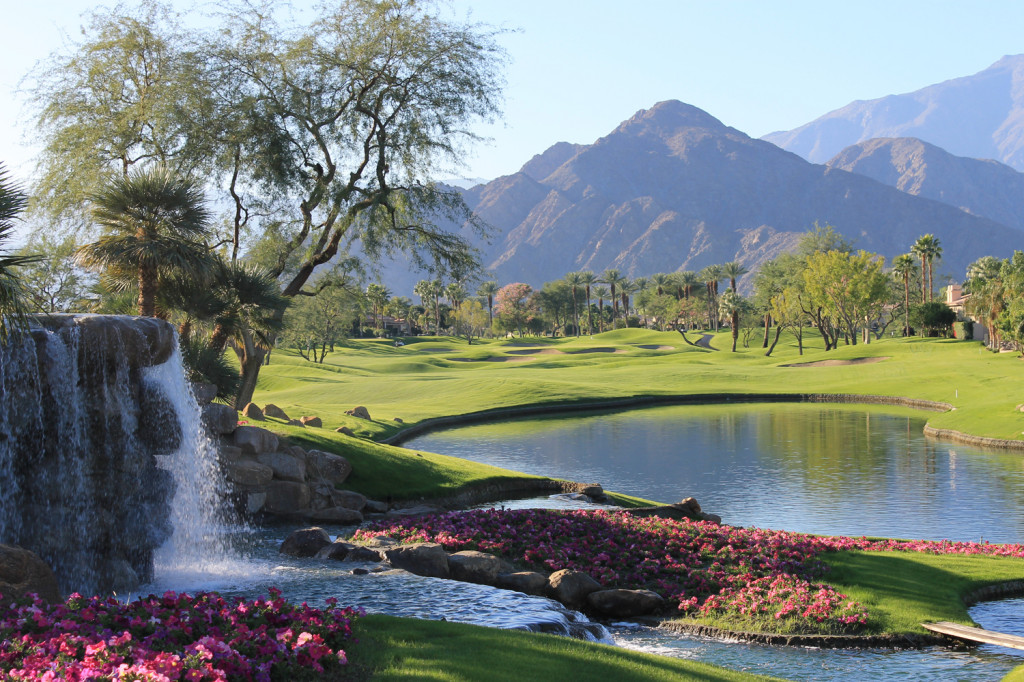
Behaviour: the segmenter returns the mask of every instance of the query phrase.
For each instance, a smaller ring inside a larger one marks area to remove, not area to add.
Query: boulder
[[[34,593],[44,600],[55,603],[61,600],[56,578],[49,565],[33,552],[14,545],[0,544],[0,597],[0,601],[15,599],[29,593]]]
[[[521,571],[517,572],[502,573],[498,575],[495,581],[495,586],[505,589],[517,591],[529,595],[540,596],[546,593],[548,585],[548,576],[542,573],[530,571]]]
[[[714,525],[721,525],[722,521],[721,517],[719,515],[705,512],[700,512],[700,519],[716,524]]]
[[[415,506],[406,508],[392,509],[385,514],[385,518],[399,518],[432,514],[443,513],[446,511],[443,507],[427,504],[422,504]]]
[[[344,507],[358,511],[364,510],[367,501],[365,496],[357,492],[344,490],[334,490],[331,497],[337,506]]]
[[[304,423],[298,419],[289,419],[286,425],[302,427],[304,428],[306,424],[302,424]]]
[[[265,491],[267,496],[264,507],[265,511],[272,514],[289,515],[297,514],[308,508],[311,496],[309,487],[305,484],[288,481],[275,481],[268,483]]]
[[[251,492],[246,495],[245,500],[245,512],[248,514],[254,514],[262,510],[266,502],[267,496],[266,492]]]
[[[380,562],[383,558],[381,552],[371,547],[361,546],[356,546],[349,551],[344,560],[354,562]]]
[[[218,389],[215,384],[203,382],[192,382],[190,385],[192,393],[196,401],[201,407],[209,404],[216,398]]]
[[[234,430],[233,437],[234,446],[240,447],[245,454],[255,454],[278,451],[279,440],[276,435],[262,428],[250,426],[239,426]]]
[[[514,568],[510,563],[496,556],[478,551],[467,550],[451,554],[448,558],[449,570],[453,579],[468,582],[490,585],[494,585],[499,574],[512,572]]]
[[[372,420],[368,411],[364,406],[358,406],[354,408],[345,412],[345,414],[351,416],[362,419],[367,420]]]
[[[362,511],[365,513],[371,513],[382,514],[387,512],[389,507],[386,502],[368,499],[364,508]]]
[[[375,549],[384,549],[401,546],[401,543],[394,539],[387,536],[377,536],[362,542],[362,546],[363,546]]]
[[[243,458],[242,449],[232,445],[220,445],[218,449],[218,460],[222,463],[232,462]]]
[[[651,614],[663,608],[666,603],[665,599],[653,591],[647,590],[609,589],[592,592],[586,597],[586,602],[589,607],[602,615],[615,618],[625,618]]]
[[[320,559],[330,559],[338,561],[344,560],[356,547],[354,544],[339,540],[336,541],[324,547],[317,553],[316,557]]]
[[[673,505],[689,512],[694,518],[698,517],[701,512],[701,506],[694,497],[688,497]]]
[[[271,468],[276,479],[301,483],[306,481],[306,467],[304,463],[289,453],[279,452],[263,452],[256,455],[256,461]]]
[[[322,479],[332,484],[338,484],[344,482],[352,472],[352,467],[348,460],[342,456],[318,450],[311,450],[306,453],[307,470],[310,476]]]
[[[382,555],[393,567],[403,569],[415,574],[427,577],[448,578],[449,574],[448,556],[440,544],[432,543],[402,545],[383,550]]]
[[[347,436],[354,437],[355,435],[353,431],[347,426],[343,426],[336,429],[335,428],[335,432],[340,433]]]
[[[251,403],[246,404],[241,411],[246,418],[257,421],[262,421],[265,419],[262,411],[255,403]]]
[[[304,426],[314,428],[322,428],[322,420],[317,416],[303,416],[298,419]]]
[[[363,516],[359,511],[340,506],[336,506],[314,511],[309,514],[309,518],[316,521],[329,522],[343,525],[358,524],[363,522]]]
[[[273,471],[269,466],[252,460],[242,459],[228,462],[222,467],[226,477],[231,483],[247,487],[259,487],[270,483],[274,475]]]
[[[268,404],[263,407],[262,412],[265,417],[269,417],[286,421],[290,419],[288,415],[279,407],[273,404]]]
[[[68,320],[80,331],[80,347],[90,349],[94,355],[104,354],[108,358],[127,363],[131,367],[155,366],[168,361],[177,345],[174,327],[166,321],[156,318],[113,315],[48,315],[37,318],[48,328],[54,329]]]
[[[564,569],[551,574],[548,579],[548,594],[563,604],[571,608],[578,609],[583,607],[589,594],[602,589],[600,584],[586,573]]]
[[[404,420],[402,418],[398,417],[394,417],[393,420],[395,423],[400,424],[404,424]]]
[[[279,552],[290,556],[303,557],[309,557],[316,556],[321,549],[332,544],[329,534],[318,526],[292,531],[279,547]]]
[[[202,422],[210,433],[214,435],[230,435],[235,431],[238,425],[238,413],[234,408],[227,405],[216,403],[212,403],[202,407]]]
[[[302,461],[306,462],[307,457],[307,453],[303,448],[293,445],[288,446],[283,446],[281,450],[290,454]]]

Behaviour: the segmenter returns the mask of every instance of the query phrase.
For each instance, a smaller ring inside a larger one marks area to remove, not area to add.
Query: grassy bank
[[[362,675],[376,680],[501,681],[585,679],[627,681],[677,680],[730,681],[773,679],[727,670],[702,663],[652,655],[550,635],[493,629],[461,624],[398,618],[375,615],[359,619],[353,632],[360,642],[349,649],[351,660],[358,661]]]
[[[273,402],[292,414],[318,413],[329,428],[346,425],[362,436],[380,439],[425,419],[534,404],[565,404],[635,397],[727,393],[838,393],[898,396],[950,403],[956,410],[926,415],[933,427],[1004,439],[1022,439],[1024,419],[1016,407],[1024,398],[1018,384],[1023,367],[1014,354],[991,354],[978,343],[939,339],[890,338],[824,353],[816,336],[807,334],[804,356],[798,356],[794,339],[785,337],[771,358],[765,358],[758,342],[733,354],[727,350],[715,352],[684,344],[679,333],[620,330],[581,339],[497,340],[473,343],[449,338],[415,338],[397,349],[388,341],[355,341],[331,354],[323,364],[313,364],[285,351],[275,351],[271,365],[263,368],[256,396],[257,403]],[[370,423],[343,414],[354,405],[366,405],[374,419]],[[728,349],[728,334],[718,334],[711,345]],[[791,366],[826,361],[833,366]]]

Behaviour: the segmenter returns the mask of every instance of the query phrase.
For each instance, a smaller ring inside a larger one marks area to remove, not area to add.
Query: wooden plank
[[[981,628],[961,625],[949,622],[938,622],[922,624],[924,628],[930,631],[956,638],[974,642],[990,644],[1024,650],[1024,637],[1008,634],[985,630]]]

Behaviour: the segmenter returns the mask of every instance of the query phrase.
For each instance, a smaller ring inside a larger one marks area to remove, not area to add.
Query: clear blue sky
[[[852,101],[911,91],[938,82],[979,72],[1004,55],[1024,53],[1024,1],[1008,0],[967,2],[960,0],[775,0],[635,0],[628,2],[605,0],[450,0],[451,10],[458,16],[514,30],[501,39],[512,60],[507,73],[505,117],[499,124],[478,130],[492,142],[475,149],[462,176],[490,178],[514,172],[533,155],[560,141],[590,143],[639,110],[664,99],[678,99],[703,109],[726,123],[756,138],[772,131],[794,128]],[[89,0],[40,0],[13,4],[0,24],[0,130],[0,156],[19,177],[27,181],[32,165],[31,133],[14,87],[36,61],[62,46],[63,35],[77,36],[82,13],[98,4]],[[311,0],[293,0],[298,7],[312,5]],[[191,3],[177,0],[174,5],[187,8]]]

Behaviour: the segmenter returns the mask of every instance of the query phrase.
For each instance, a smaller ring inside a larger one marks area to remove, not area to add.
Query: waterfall
[[[165,545],[160,564],[170,567],[216,563],[224,554],[218,494],[222,487],[216,461],[216,449],[202,429],[199,409],[187,386],[173,328],[162,320],[118,316],[56,315],[36,317],[28,334],[13,337],[0,350],[0,542],[19,545],[37,553],[54,569],[62,593],[127,593],[154,576],[156,549]]]

